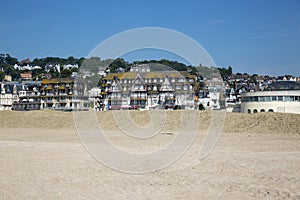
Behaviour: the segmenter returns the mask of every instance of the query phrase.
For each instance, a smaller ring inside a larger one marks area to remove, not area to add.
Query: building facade
[[[73,78],[53,78],[51,79],[46,79],[42,80],[41,85],[41,109],[45,109],[64,110],[68,111],[75,110],[86,110],[88,107],[88,100],[83,98],[87,95],[84,94],[85,87],[84,84],[79,83]]]
[[[16,84],[12,83],[13,84],[7,84],[1,83],[0,87],[1,92],[0,97],[0,110],[11,110],[12,106],[15,101],[18,101],[17,87]]]
[[[278,81],[268,85],[265,89],[265,91],[250,92],[242,94],[242,98],[241,111],[245,113],[269,112],[293,113],[300,114],[300,83],[293,81]]]
[[[109,73],[103,80],[101,88],[102,89],[101,93],[103,101],[102,103],[111,109],[135,109],[154,108],[160,105],[166,108],[172,108],[176,105],[183,106],[187,108],[194,109],[195,103],[194,101],[196,77],[185,72],[169,71],[146,72],[133,71],[125,73]]]
[[[242,112],[247,113],[268,112],[272,112],[293,113],[300,114],[300,90],[287,90],[285,91],[265,91],[251,92],[242,94],[242,102],[241,106]]]
[[[25,82],[18,91],[18,100],[13,102],[13,106],[12,109],[15,110],[23,111],[30,110],[39,110],[41,105],[41,98],[40,94],[41,84],[40,80],[35,82]]]

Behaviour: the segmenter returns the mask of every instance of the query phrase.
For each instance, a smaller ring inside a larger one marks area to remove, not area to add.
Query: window
[[[249,109],[246,111],[249,113],[251,113],[251,110]]]
[[[263,109],[261,109],[260,112],[265,112],[265,110]]]
[[[269,102],[270,100],[271,102],[271,97],[270,96],[266,96],[265,99],[265,101]]]
[[[274,110],[273,109],[269,109],[268,112],[274,112]]]
[[[258,99],[259,102],[264,102],[265,101],[265,97],[263,96],[259,96]]]
[[[278,96],[278,101],[283,101],[283,96]]]
[[[284,101],[291,101],[289,96],[285,96],[284,99]]]
[[[272,96],[272,101],[277,101],[277,96]]]
[[[256,108],[255,110],[254,108],[253,113],[257,113],[258,112]]]
[[[256,96],[254,96],[253,99],[254,102],[257,102],[258,101],[258,97]]]

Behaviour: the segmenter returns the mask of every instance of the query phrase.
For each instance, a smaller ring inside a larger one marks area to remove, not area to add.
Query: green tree
[[[110,68],[111,72],[118,72],[116,71],[120,68],[122,68],[126,71],[129,71],[130,67],[129,68],[129,63],[127,62],[122,58],[119,58],[115,59],[109,66],[109,70]]]
[[[17,59],[12,57],[8,54],[6,54],[5,61],[7,64],[11,66],[16,64],[17,62],[18,64],[18,60]]]
[[[67,78],[71,76],[72,75],[72,71],[67,69],[63,69],[60,74],[61,78]]]

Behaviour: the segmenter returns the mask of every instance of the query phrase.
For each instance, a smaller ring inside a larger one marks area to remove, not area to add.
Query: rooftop
[[[145,79],[150,78],[163,78],[167,76],[171,78],[185,78],[183,77],[190,78],[195,78],[195,76],[190,74],[186,72],[170,71],[156,71],[154,72],[142,72],[140,73],[141,77]],[[128,72],[124,73],[112,73],[108,74],[105,78],[107,80],[111,80],[115,77],[117,77],[119,79],[133,79],[137,76],[138,72]]]
[[[54,78],[50,79],[44,79],[42,80],[42,84],[58,83],[72,83],[76,80],[73,78]]]
[[[265,90],[273,91],[288,90],[300,90],[300,83],[293,81],[277,81],[273,83],[272,83],[267,86]]]

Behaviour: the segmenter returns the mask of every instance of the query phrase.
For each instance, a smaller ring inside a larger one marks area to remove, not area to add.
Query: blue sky
[[[35,1],[31,0],[25,1],[13,1],[1,1],[0,24],[0,52],[8,53],[19,59],[51,56],[66,57],[70,56],[81,57],[87,56],[92,49],[102,41],[115,34],[129,29],[141,27],[162,27],[172,29],[183,33],[193,38],[205,48],[218,66],[223,67],[232,66],[235,72],[241,72],[277,75],[284,74],[292,74],[300,76],[300,0],[249,0],[173,1],[164,0],[138,1],[93,1],[89,0],[83,1]],[[168,55],[151,53],[145,59],[157,59]],[[136,59],[144,60],[143,54],[136,53]],[[134,60],[135,56],[131,54],[130,59]]]

